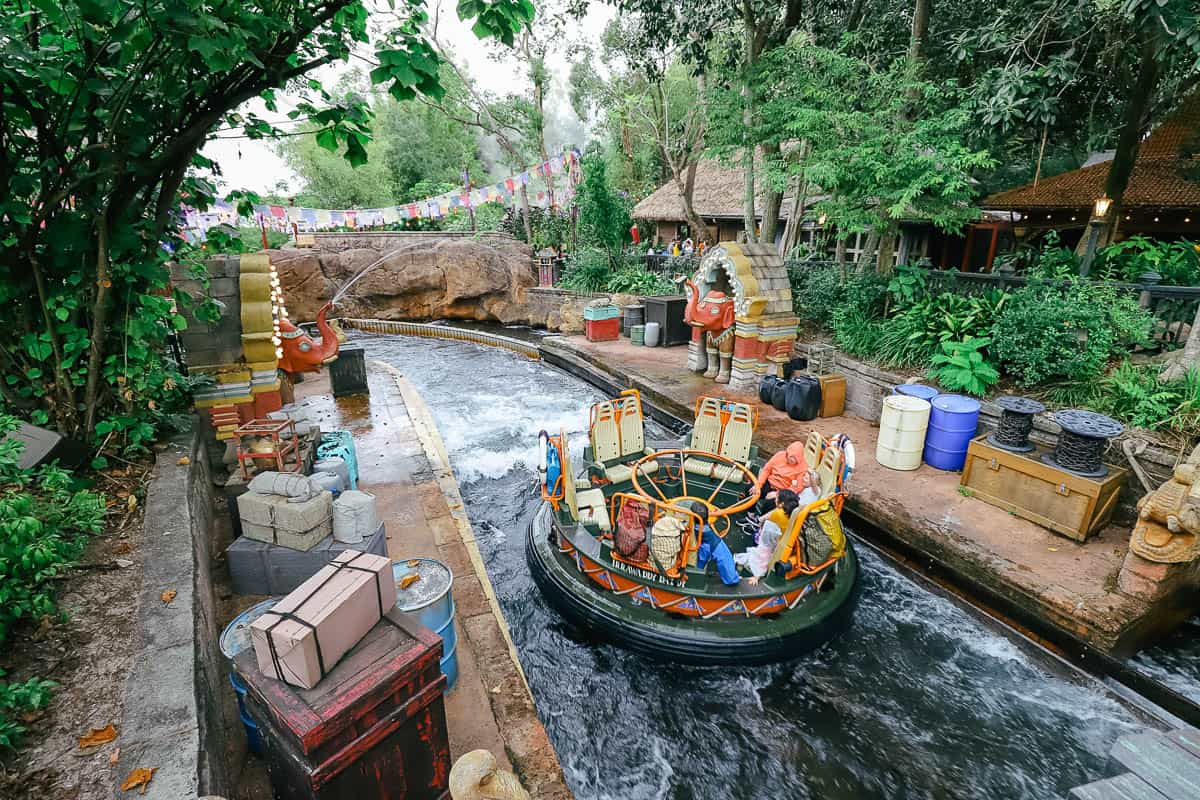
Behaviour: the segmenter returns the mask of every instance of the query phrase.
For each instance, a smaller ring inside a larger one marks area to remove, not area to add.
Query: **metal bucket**
[[[396,607],[443,638],[443,653],[440,663],[442,672],[447,677],[447,691],[453,688],[458,672],[456,652],[457,636],[454,622],[455,606],[451,592],[453,575],[448,566],[437,560],[425,558],[417,558],[397,561],[393,564],[393,572],[397,593]],[[401,588],[401,580],[414,573],[420,577],[406,588]]]
[[[963,470],[969,444],[976,432],[981,405],[976,399],[954,394],[940,394],[931,401],[931,411],[923,455],[925,463],[942,470],[954,471]]]
[[[257,604],[236,617],[225,628],[219,638],[220,649],[231,665],[234,657],[251,646],[250,625],[277,603],[280,598],[271,598]],[[247,712],[244,699],[247,690],[235,671],[230,671],[230,681],[236,695],[240,718],[245,728],[248,747],[251,752],[257,755],[263,755],[263,742],[259,728]]]

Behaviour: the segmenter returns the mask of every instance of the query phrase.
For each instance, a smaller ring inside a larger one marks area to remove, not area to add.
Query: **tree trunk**
[[[926,51],[933,0],[915,0],[909,46],[907,55],[913,81],[920,80],[924,75],[927,58]],[[921,100],[919,89],[915,85],[907,90],[905,108],[902,114],[910,119],[916,116],[916,109]]]
[[[774,243],[783,196],[782,192],[764,184],[763,195],[763,217],[759,241],[765,243]],[[776,159],[780,158],[780,146],[776,143],[762,145],[762,150],[764,154],[764,163],[770,158]]]
[[[894,256],[896,248],[897,228],[894,223],[889,222],[879,237],[877,271],[883,275],[891,275],[895,267]]]
[[[1142,135],[1146,122],[1147,112],[1160,78],[1161,70],[1158,58],[1158,37],[1155,28],[1142,33],[1141,58],[1135,90],[1129,94],[1118,142],[1105,183],[1105,194],[1111,201],[1097,245],[1102,246],[1111,239],[1121,212],[1122,202],[1137,156]]]
[[[754,97],[753,82],[753,69],[756,62],[756,43],[757,33],[753,8],[750,0],[743,0],[743,20],[745,31],[745,42],[743,88],[743,151],[742,156],[744,176],[743,211],[743,220],[746,232],[746,242],[757,243],[756,224],[754,159],[756,149],[752,138]]]
[[[84,398],[84,433],[90,436],[95,427],[96,409],[100,374],[102,370],[103,346],[107,323],[108,299],[108,289],[112,286],[109,275],[107,213],[102,212],[97,224],[96,293],[93,307],[88,366]]]
[[[1159,375],[1159,382],[1164,383],[1183,378],[1190,369],[1200,367],[1200,306],[1198,306],[1188,337],[1182,350],[1172,363],[1167,366]]]
[[[526,242],[532,247],[534,246],[532,235],[532,231],[529,206],[527,185],[522,184],[520,191],[523,221],[526,238]]]

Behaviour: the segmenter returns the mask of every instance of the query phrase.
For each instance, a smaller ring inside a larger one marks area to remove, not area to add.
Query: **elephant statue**
[[[449,776],[449,789],[451,800],[531,800],[531,795],[522,787],[518,778],[512,773],[500,768],[494,755],[486,749],[478,749],[464,754],[454,763]]]
[[[282,354],[279,360],[279,368],[291,374],[318,371],[320,367],[337,359],[340,341],[337,332],[326,319],[328,312],[332,307],[332,303],[327,303],[318,311],[316,325],[321,334],[321,341],[318,345],[307,333],[286,319],[281,319],[279,326]]]
[[[685,276],[679,276],[675,282],[685,284],[688,301],[685,310],[684,319],[687,324],[699,330],[699,346],[695,352],[696,358],[688,364],[696,372],[702,372],[705,378],[714,378],[716,383],[727,384],[730,378],[735,339],[735,308],[733,298],[719,290],[709,290],[701,300],[696,284]]]
[[[1131,535],[1130,548],[1135,554],[1153,562],[1164,563],[1184,563],[1200,558],[1200,483],[1196,482],[1200,474],[1200,445],[1196,446],[1187,459],[1176,467],[1172,478],[1144,497],[1137,504],[1139,516]]]

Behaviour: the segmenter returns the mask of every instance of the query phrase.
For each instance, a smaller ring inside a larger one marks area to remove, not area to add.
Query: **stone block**
[[[354,550],[380,555],[387,555],[385,526],[381,523],[376,532],[359,544],[346,544],[327,537],[311,550],[302,551],[245,537],[238,538],[225,551],[230,572],[232,588],[236,594],[251,595],[280,595],[289,593],[327,564],[341,551]]]
[[[1118,587],[1122,593],[1150,602],[1160,599],[1185,588],[1195,587],[1200,581],[1200,564],[1195,563],[1168,564],[1153,562],[1141,557],[1130,551],[1126,555],[1118,576]]]

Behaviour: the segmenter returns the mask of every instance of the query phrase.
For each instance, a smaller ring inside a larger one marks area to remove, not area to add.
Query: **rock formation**
[[[490,320],[508,323],[527,321],[524,293],[535,283],[529,246],[507,236],[423,233],[318,234],[316,248],[271,251],[272,261],[280,277],[289,314],[294,321],[311,321],[319,309],[342,286],[374,264],[380,263],[353,285],[333,310],[335,315],[405,320],[453,319]]]

